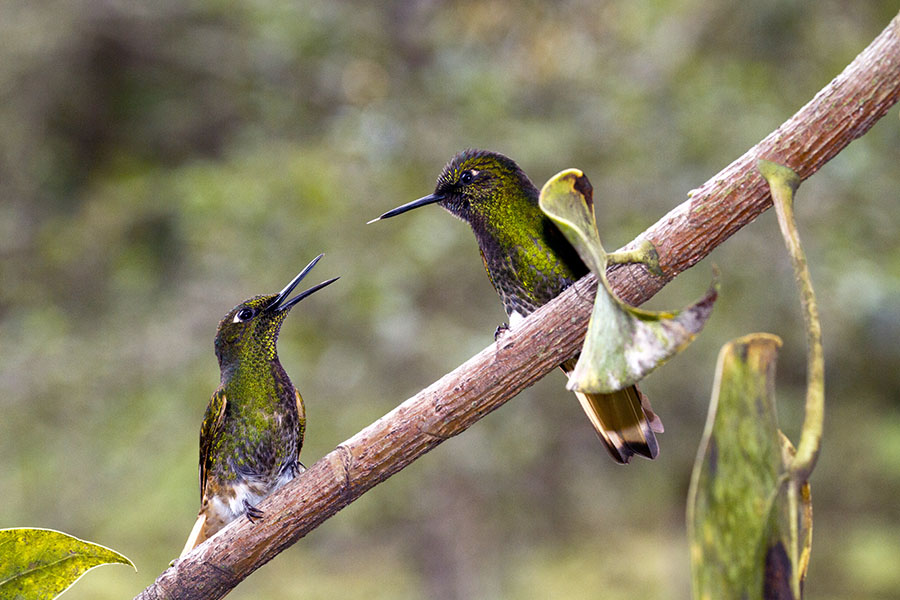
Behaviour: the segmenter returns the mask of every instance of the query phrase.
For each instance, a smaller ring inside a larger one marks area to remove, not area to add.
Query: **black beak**
[[[439,202],[445,199],[445,196],[441,194],[431,194],[398,207],[386,212],[379,217],[368,222],[367,224],[369,224],[379,220],[385,219],[404,213],[408,211],[425,205]]]
[[[286,302],[284,302],[294,289],[324,255],[320,254],[315,258],[290,282],[266,308],[267,311],[286,311],[305,298],[317,291],[329,285],[338,279],[338,277],[325,281],[308,289]]]

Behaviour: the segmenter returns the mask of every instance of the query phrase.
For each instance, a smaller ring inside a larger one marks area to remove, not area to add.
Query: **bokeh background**
[[[0,5],[0,527],[54,527],[116,549],[133,559],[140,572],[109,566],[86,575],[67,598],[129,598],[151,582],[180,551],[198,510],[197,437],[204,408],[219,379],[211,344],[218,319],[244,297],[277,291],[315,254],[326,252],[313,279],[342,275],[339,283],[304,302],[287,321],[280,340],[281,361],[308,402],[309,428],[302,456],[307,465],[488,344],[504,316],[466,226],[435,207],[369,226],[366,220],[431,191],[444,162],[464,147],[490,148],[512,155],[539,185],[562,168],[579,167],[592,179],[603,241],[612,249],[628,241],[786,119],[844,68],[896,15],[897,2],[792,1],[522,2],[296,2],[8,0]],[[776,382],[782,426],[796,440],[802,413],[806,358],[798,299],[773,214],[766,214],[664,290],[649,306],[678,308],[705,291],[715,262],[721,269],[722,296],[703,336],[643,385],[666,424],[659,460],[613,465],[557,372],[357,501],[240,585],[231,598],[687,598],[690,592],[684,513],[689,476],[705,419],[718,348],[729,339],[758,330],[784,337]],[[807,589],[811,598],[896,598],[900,593],[900,261],[898,230],[900,124],[897,108],[801,187],[797,212],[820,301],[827,356],[828,410],[823,454],[812,479],[815,514],[814,545]]]

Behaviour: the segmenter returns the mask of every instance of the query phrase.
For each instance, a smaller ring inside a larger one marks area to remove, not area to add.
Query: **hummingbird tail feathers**
[[[664,429],[661,421],[652,410],[646,397],[634,385],[613,394],[587,394],[576,392],[576,396],[598,435],[615,461],[626,465],[635,454],[650,459],[656,458],[659,451],[655,433],[661,433]]]
[[[206,513],[200,513],[187,540],[179,558],[183,558],[187,554],[200,543],[205,540],[208,536],[206,533]]]

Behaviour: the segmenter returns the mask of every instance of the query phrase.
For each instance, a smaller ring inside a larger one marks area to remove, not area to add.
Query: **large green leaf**
[[[611,393],[633,385],[692,341],[708,319],[717,295],[717,286],[715,282],[700,301],[682,311],[670,312],[651,312],[629,306],[615,296],[606,277],[606,268],[610,258],[603,248],[597,229],[592,206],[591,184],[580,170],[570,169],[556,175],[545,184],[540,195],[540,207],[558,226],[589,268],[598,278],[598,289],[584,346],[576,367],[569,376],[568,389],[589,393]]]
[[[134,566],[128,558],[106,547],[84,541],[64,533],[48,529],[30,528],[0,529],[0,597],[4,600],[51,600],[62,593],[90,569],[105,564],[119,563]]]
[[[767,542],[770,519],[779,520],[773,513],[773,503],[778,493],[780,475],[782,471],[782,443],[776,420],[774,393],[774,367],[780,340],[771,334],[753,334],[727,343],[720,353],[708,418],[692,479],[688,503],[688,524],[691,541],[692,576],[695,598],[762,598]]]

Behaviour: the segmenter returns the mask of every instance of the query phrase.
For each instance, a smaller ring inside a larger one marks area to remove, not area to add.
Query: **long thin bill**
[[[380,216],[367,222],[367,225],[380,220],[389,218],[406,212],[413,209],[426,205],[442,201],[445,197],[440,194],[432,194],[428,195],[393,209],[386,212]]]

